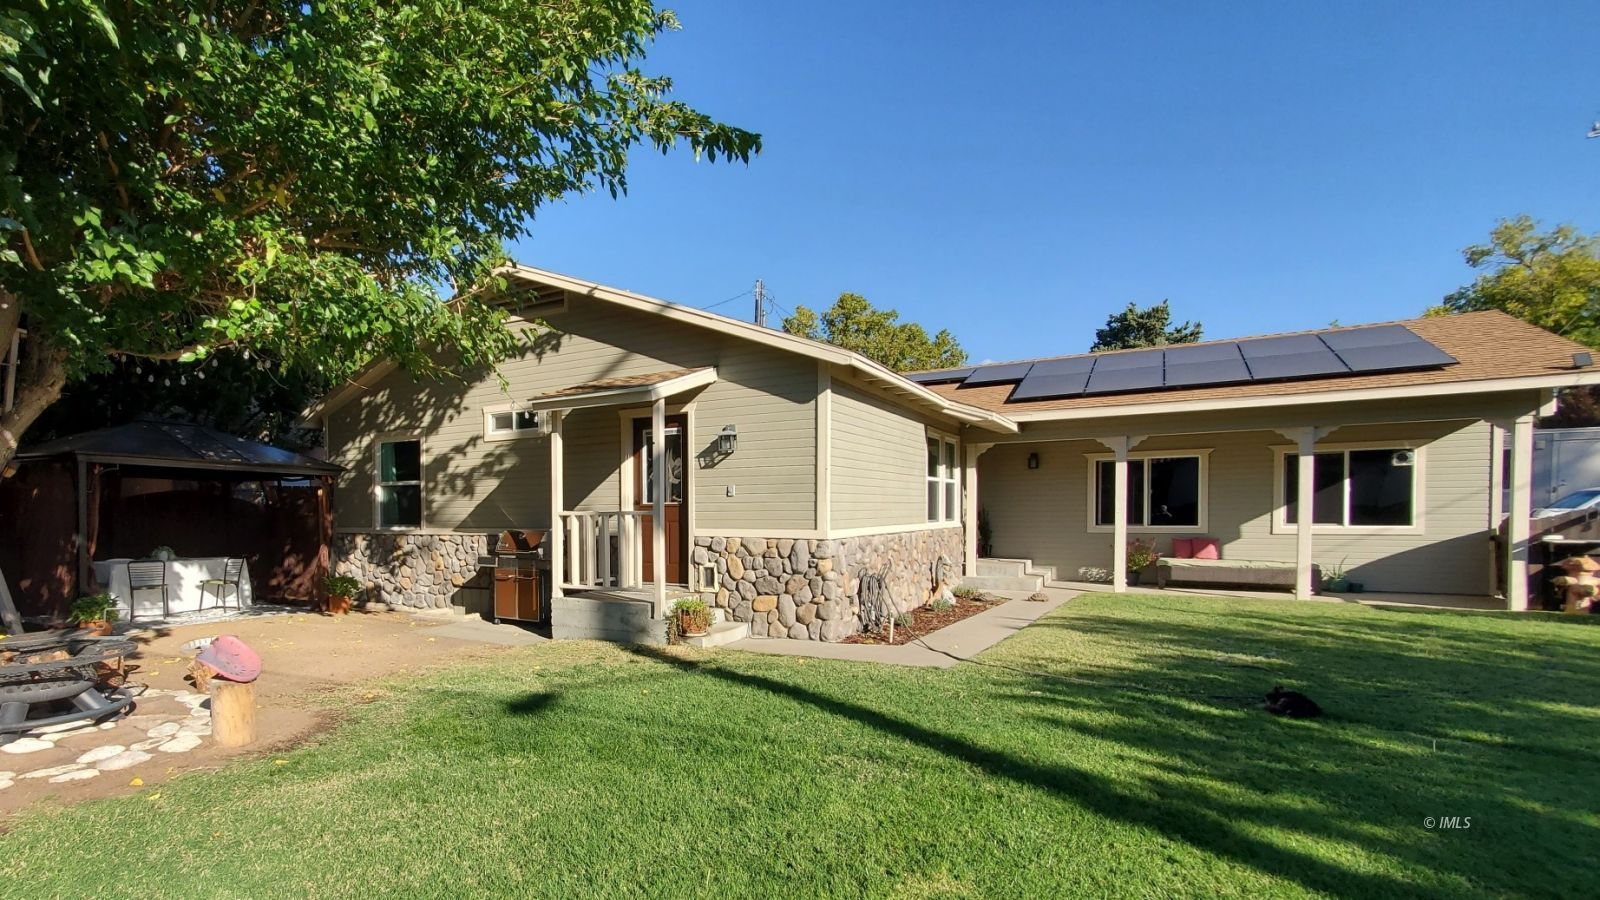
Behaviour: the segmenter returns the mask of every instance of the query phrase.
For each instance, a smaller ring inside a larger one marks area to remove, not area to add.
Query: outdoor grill
[[[548,616],[546,581],[541,572],[546,554],[542,544],[546,532],[539,530],[511,529],[502,533],[493,548],[493,556],[480,558],[480,566],[494,569],[493,607],[495,620],[512,620],[542,623]]]
[[[0,744],[10,743],[24,732],[35,728],[84,720],[102,720],[118,713],[133,703],[133,696],[123,687],[100,687],[101,668],[135,652],[135,643],[125,639],[88,637],[79,632],[51,632],[0,639]]]

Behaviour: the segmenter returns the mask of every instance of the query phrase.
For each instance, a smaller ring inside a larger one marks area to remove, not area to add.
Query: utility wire
[[[753,289],[747,289],[726,299],[700,308],[698,309],[707,310],[713,309],[734,301],[751,294]]]

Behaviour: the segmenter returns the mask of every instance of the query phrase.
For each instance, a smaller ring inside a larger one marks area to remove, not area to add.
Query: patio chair
[[[214,591],[217,602],[217,607],[226,610],[228,606],[227,600],[230,588],[234,609],[242,609],[240,597],[240,584],[242,580],[245,563],[244,558],[227,558],[224,563],[224,574],[222,578],[208,579],[202,582],[199,609],[206,609],[205,600],[208,594]]]
[[[128,576],[129,592],[129,621],[135,618],[137,592],[141,590],[160,590],[162,598],[163,618],[170,616],[170,602],[169,587],[166,582],[167,566],[165,562],[160,560],[148,560],[144,561],[131,561],[126,564]]]

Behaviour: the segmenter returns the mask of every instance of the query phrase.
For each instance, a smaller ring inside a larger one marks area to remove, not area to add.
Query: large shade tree
[[[1198,342],[1202,336],[1202,326],[1195,322],[1173,323],[1169,301],[1164,301],[1141,308],[1131,301],[1124,310],[1109,315],[1105,326],[1097,330],[1091,352],[1159,346]]]
[[[1600,237],[1585,234],[1565,223],[1545,231],[1531,216],[1523,215],[1500,221],[1491,232],[1487,243],[1471,245],[1462,251],[1467,265],[1481,273],[1470,283],[1447,295],[1441,304],[1428,310],[1430,316],[1497,309],[1589,346],[1600,349]],[[1542,423],[1548,426],[1600,425],[1600,393],[1591,387],[1562,390],[1557,416]]]
[[[760,138],[667,98],[671,83],[638,68],[654,39],[677,22],[646,0],[469,0],[209,3],[180,0],[22,0],[0,9],[0,352],[25,327],[16,405],[0,417],[0,466],[10,459],[21,435],[73,380],[145,359],[201,367],[221,353],[332,382],[377,354],[427,375],[441,346],[461,365],[495,364],[515,346],[494,305],[480,302],[506,241],[526,234],[539,206],[580,191],[622,192],[629,150],[687,145],[701,158],[749,160]]]
[[[897,311],[890,309],[876,309],[865,297],[849,292],[840,294],[833,305],[819,313],[803,305],[798,306],[781,324],[786,332],[825,342],[857,352],[897,372],[960,366],[966,362],[966,354],[949,330],[942,330],[930,337],[921,325],[913,322],[901,322]]]

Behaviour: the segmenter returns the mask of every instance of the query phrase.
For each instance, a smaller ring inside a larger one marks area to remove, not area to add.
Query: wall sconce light
[[[720,454],[725,455],[732,454],[737,448],[737,430],[735,425],[730,424],[723,427],[717,436],[717,449]]]
[[[1031,470],[1034,469],[1038,469],[1040,464],[1039,454],[1036,452],[1030,452],[1027,458],[1027,468]]]

